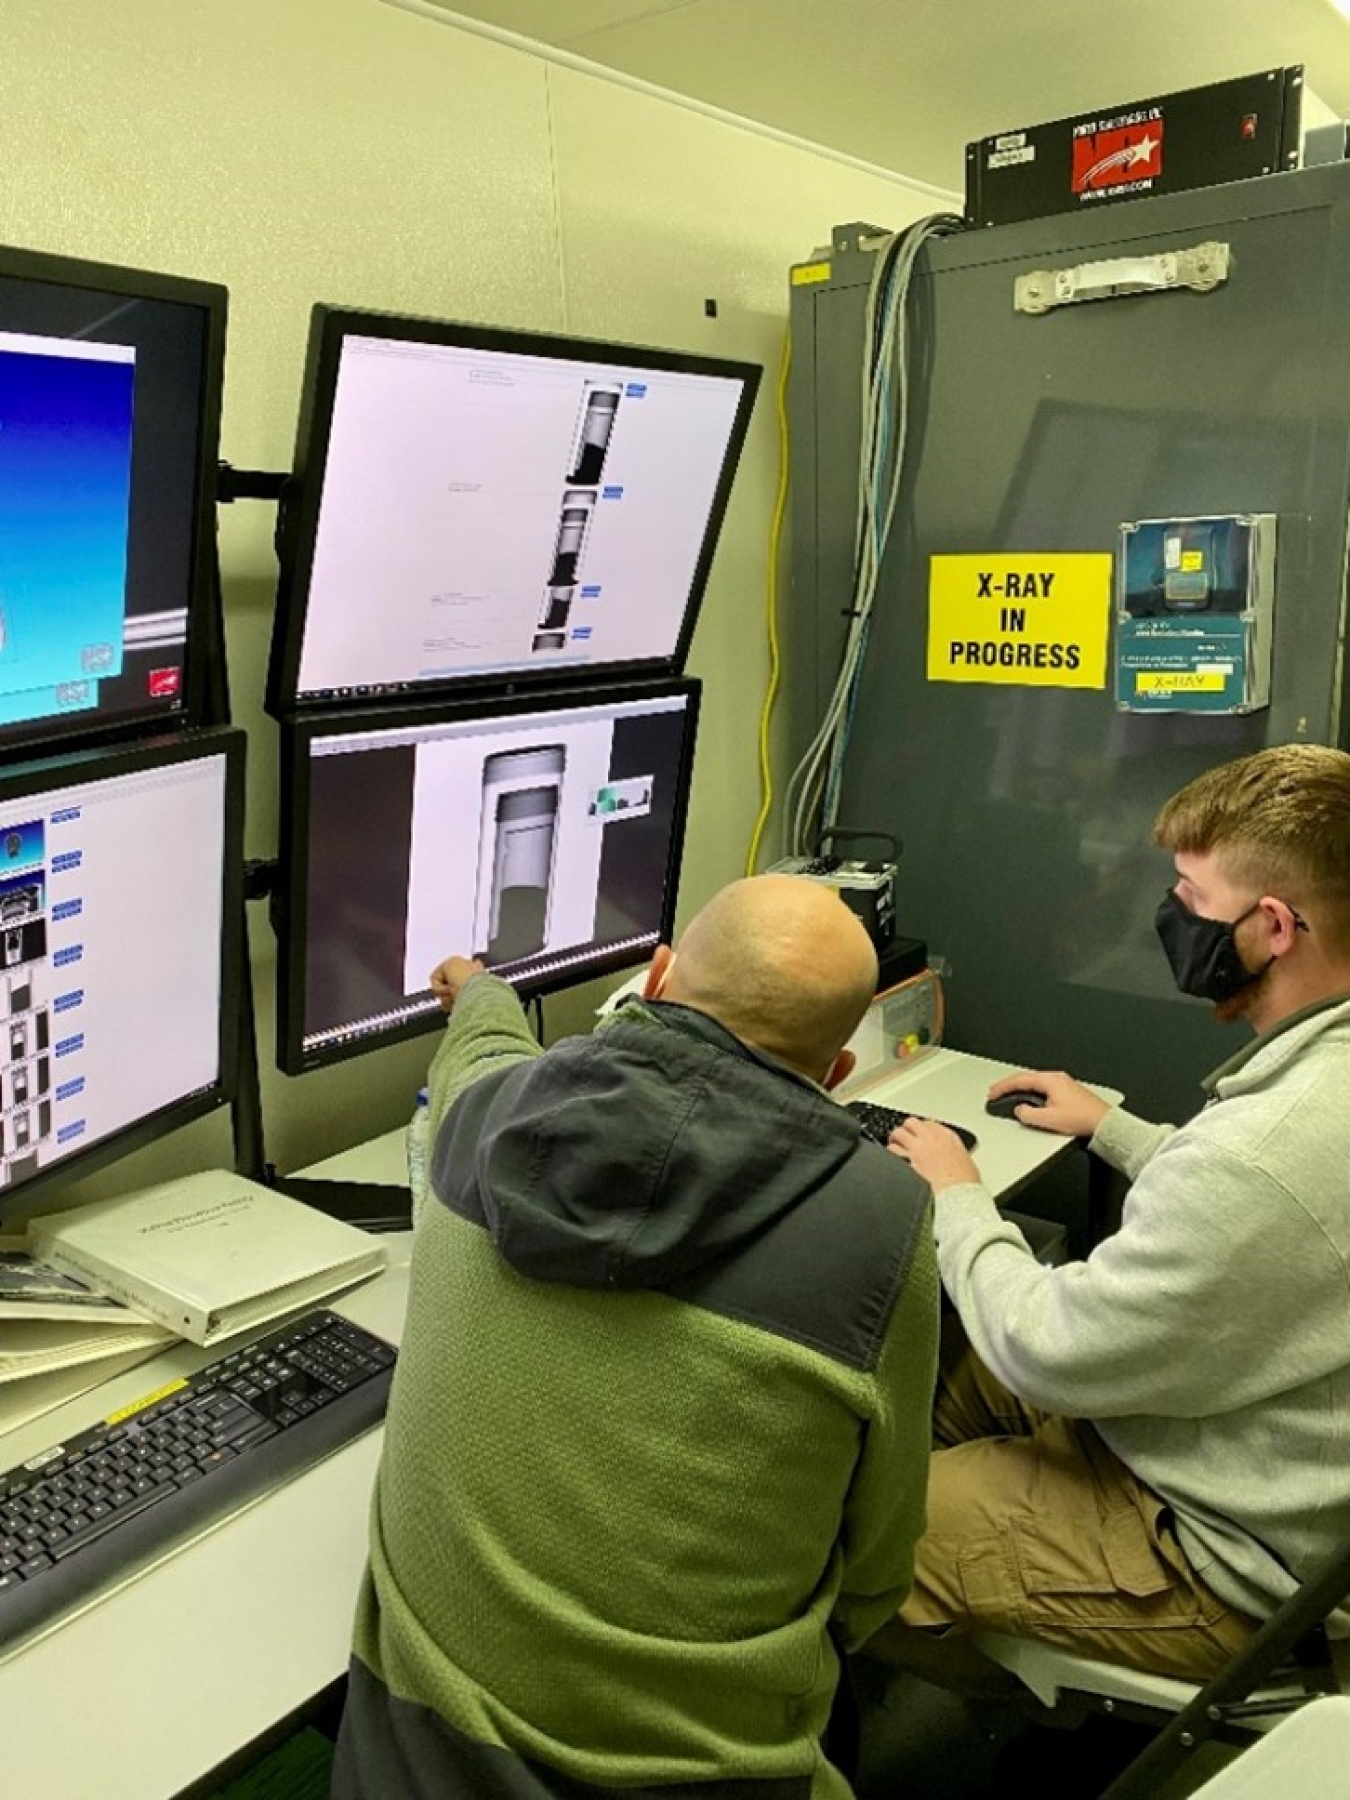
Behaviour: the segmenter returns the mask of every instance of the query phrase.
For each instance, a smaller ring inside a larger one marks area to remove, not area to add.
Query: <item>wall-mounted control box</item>
[[[1261,513],[1134,521],[1122,524],[1116,570],[1115,699],[1120,711],[1243,714],[1269,704],[1275,572],[1276,515]]]

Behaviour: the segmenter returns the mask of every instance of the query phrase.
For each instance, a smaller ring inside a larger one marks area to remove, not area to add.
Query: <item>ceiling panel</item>
[[[595,32],[679,7],[701,4],[701,0],[563,0],[556,5],[553,0],[476,0],[464,7],[455,0],[428,0],[445,11],[464,13],[482,22],[564,48],[572,48],[577,40]]]
[[[987,134],[1289,63],[1306,63],[1310,87],[1341,116],[1350,116],[1350,27],[1327,0],[1139,0],[1117,7],[1089,6],[1082,0],[753,0],[678,0],[665,4],[584,0],[431,0],[447,11],[501,26],[784,131],[951,190],[964,186],[964,144]]]

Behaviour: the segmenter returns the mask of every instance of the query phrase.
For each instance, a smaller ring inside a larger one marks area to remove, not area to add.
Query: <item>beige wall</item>
[[[222,454],[239,468],[289,466],[309,306],[322,300],[620,339],[761,360],[768,369],[690,664],[707,685],[680,914],[740,871],[757,804],[754,733],[767,667],[762,625],[767,535],[778,460],[772,389],[786,315],[786,269],[848,218],[898,226],[937,204],[920,189],[374,0],[0,0],[4,77],[0,124],[0,240],[32,248],[190,274],[227,284],[231,307]],[[287,1169],[399,1122],[426,1063],[427,1039],[292,1081],[272,1070],[273,939],[259,908],[252,929],[268,1153]],[[220,532],[234,716],[250,733],[248,854],[264,858],[275,851],[276,729],[260,712],[275,581],[269,506],[251,503],[223,509]],[[229,1157],[227,1124],[220,1118],[178,1134],[99,1180],[100,1190]],[[549,1001],[549,1035],[583,1024],[594,990]]]

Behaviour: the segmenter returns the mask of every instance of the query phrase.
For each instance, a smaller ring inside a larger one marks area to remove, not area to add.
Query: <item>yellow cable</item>
[[[770,674],[760,718],[758,752],[762,801],[748,849],[745,874],[755,874],[762,837],[772,808],[773,789],[769,747],[770,722],[781,679],[781,663],[777,614],[777,579],[781,553],[782,530],[788,491],[790,452],[786,397],[791,358],[791,332],[785,328],[777,391],[777,410],[780,438],[780,461],[779,482],[770,532],[767,589],[767,628],[770,656]]]

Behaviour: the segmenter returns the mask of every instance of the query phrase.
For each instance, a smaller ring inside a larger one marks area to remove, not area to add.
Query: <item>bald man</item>
[[[832,890],[797,878],[765,875],[723,889],[654,960],[644,989],[594,1031],[540,1052],[510,986],[462,956],[441,963],[432,982],[450,1018],[431,1070],[432,1195],[416,1228],[408,1318],[387,1425],[333,1792],[341,1800],[477,1799],[841,1800],[852,1790],[821,1748],[844,1650],[888,1620],[908,1588],[924,1507],[938,1315],[929,1190],[907,1165],[869,1142],[827,1092],[852,1066],[846,1043],[875,989],[876,961],[863,927]]]

